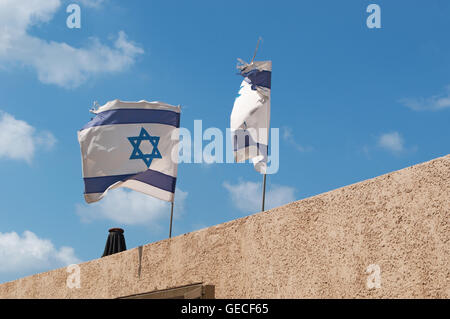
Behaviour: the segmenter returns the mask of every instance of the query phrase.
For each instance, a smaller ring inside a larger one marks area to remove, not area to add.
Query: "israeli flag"
[[[81,148],[83,177],[85,186],[85,199],[88,204],[101,200],[108,190],[120,187],[124,187],[144,193],[166,201],[173,202],[175,190],[177,173],[178,151],[180,116],[180,108],[160,102],[149,102],[145,101],[133,102],[125,102],[118,100],[113,100],[93,111],[97,115],[78,132],[78,138]]]
[[[247,64],[241,61],[242,65],[238,66],[244,79],[241,85],[238,96],[235,101],[231,115],[231,122],[230,127],[234,144],[234,154],[236,162],[242,162],[251,159],[256,170],[262,174],[266,174],[267,168],[268,143],[269,139],[271,79],[272,65],[272,61],[257,61]]]

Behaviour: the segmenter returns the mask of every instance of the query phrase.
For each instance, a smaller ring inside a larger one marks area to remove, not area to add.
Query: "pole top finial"
[[[109,232],[119,232],[123,234],[124,232],[125,231],[121,228],[113,228],[109,229]]]

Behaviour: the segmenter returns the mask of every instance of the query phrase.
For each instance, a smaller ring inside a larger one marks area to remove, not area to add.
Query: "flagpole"
[[[263,189],[262,204],[262,211],[266,210],[265,209],[265,199],[266,183],[266,174],[264,174],[263,181]]]
[[[263,188],[262,205],[262,211],[264,211],[265,207],[265,200],[266,182],[266,174],[264,174],[263,179]],[[259,37],[257,43],[254,53],[253,57],[250,64],[253,64],[255,58],[259,48],[260,43],[262,39],[263,38]]]
[[[171,212],[170,223],[169,238],[173,237],[172,236],[172,227],[173,215],[174,203],[172,200],[171,205]]]
[[[256,56],[259,46],[260,42],[262,38],[260,37],[259,36],[256,48],[252,59],[250,64],[252,64]]]

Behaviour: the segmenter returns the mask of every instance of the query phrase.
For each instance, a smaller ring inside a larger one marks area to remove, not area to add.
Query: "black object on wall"
[[[109,228],[109,233],[105,247],[105,249],[102,257],[108,256],[117,253],[127,250],[126,247],[125,239],[123,234],[124,230],[120,228],[111,228],[110,230]]]

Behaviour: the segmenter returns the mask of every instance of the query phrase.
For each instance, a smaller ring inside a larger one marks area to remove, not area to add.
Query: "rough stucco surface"
[[[441,158],[296,202],[265,212],[159,242],[149,244],[143,247],[140,278],[138,274],[139,256],[137,248],[115,255],[81,264],[81,289],[68,289],[66,283],[68,274],[65,269],[59,269],[0,285],[0,298],[113,298],[201,282],[216,286],[216,298],[446,298],[450,297],[450,155]],[[368,289],[366,268],[372,264],[380,265],[381,272],[381,289]]]

